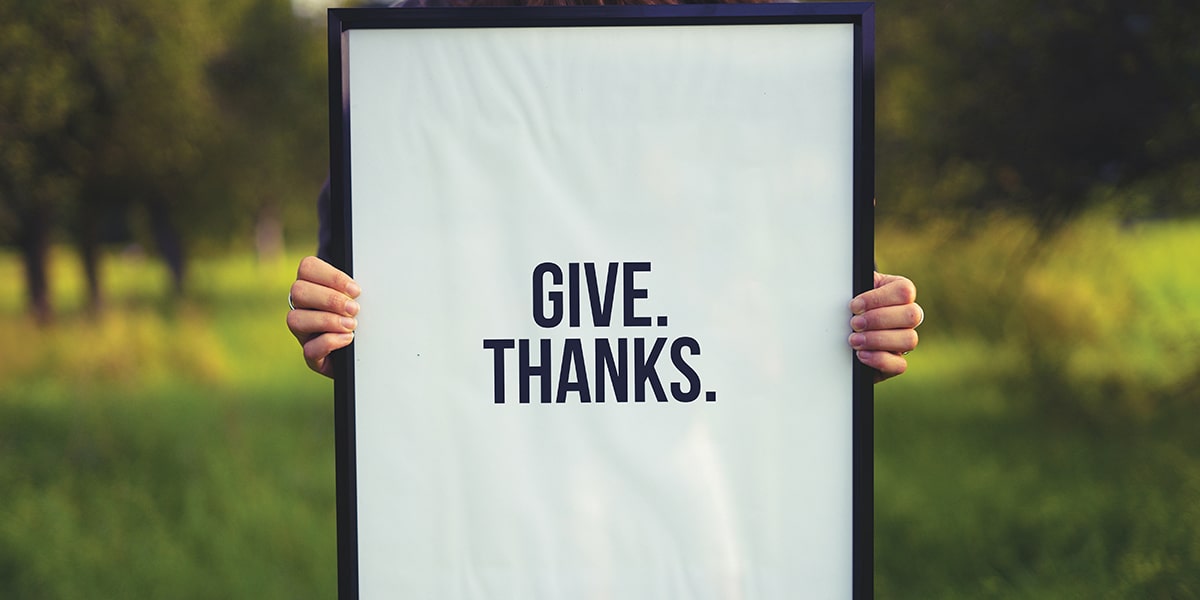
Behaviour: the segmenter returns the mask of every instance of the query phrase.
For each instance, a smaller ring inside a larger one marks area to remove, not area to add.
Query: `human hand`
[[[876,273],[874,275],[874,288],[855,297],[849,305],[853,315],[849,323],[853,332],[849,338],[849,345],[855,350],[858,361],[877,370],[876,382],[901,374],[907,369],[906,354],[918,345],[918,336],[915,329],[924,319],[923,309],[916,303],[916,287],[909,279],[899,276]]]
[[[301,345],[306,363],[311,369],[328,377],[332,377],[332,363],[327,360],[331,352],[349,345],[353,340],[357,322],[355,318],[361,308],[355,300],[361,292],[360,287],[346,274],[317,257],[309,256],[301,260],[297,273],[297,278],[291,287],[289,298],[292,307],[287,316],[288,327]]]

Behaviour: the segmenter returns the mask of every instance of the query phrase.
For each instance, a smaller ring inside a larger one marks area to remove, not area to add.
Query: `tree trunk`
[[[279,211],[275,202],[269,202],[260,208],[256,218],[255,239],[256,254],[259,262],[269,264],[279,260],[284,251],[283,227],[279,215]]]
[[[173,291],[176,296],[183,295],[185,276],[185,261],[183,245],[177,228],[172,224],[167,206],[160,202],[151,202],[148,207],[152,231],[158,248],[172,275]]]
[[[78,243],[81,260],[84,272],[87,290],[87,312],[94,317],[100,314],[103,307],[102,287],[100,283],[99,251],[95,227],[84,223]]]
[[[86,302],[86,310],[91,317],[97,316],[102,308],[102,287],[100,282],[99,261],[99,240],[100,222],[95,197],[84,195],[79,198],[79,211],[75,216],[72,231],[73,237],[79,253],[85,279],[87,297]]]
[[[21,216],[21,228],[18,237],[21,251],[30,311],[38,325],[47,325],[52,318],[47,271],[49,244],[49,220],[44,205],[31,201]]]

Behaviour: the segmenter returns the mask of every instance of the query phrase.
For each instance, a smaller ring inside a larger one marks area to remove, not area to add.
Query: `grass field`
[[[170,284],[160,265],[118,257],[106,263],[111,288],[106,313],[95,322],[80,313],[79,283],[68,255],[55,262],[61,314],[51,327],[41,330],[24,319],[15,287],[6,287],[0,300],[9,341],[0,352],[0,548],[0,598],[330,598],[335,596],[335,512],[331,384],[306,370],[284,322],[287,292],[295,262],[260,265],[245,257],[199,262],[195,267],[192,297],[176,305],[162,301]],[[19,282],[19,271],[11,255],[0,261],[0,278]]]
[[[881,268],[917,279],[929,317],[907,375],[876,387],[876,592],[882,598],[1200,598],[1200,437],[1193,432],[1200,413],[1200,274],[1186,265],[1200,250],[1200,223],[1170,223],[1123,229],[1094,220],[1074,225],[1038,246],[1021,222],[1001,220],[967,234],[933,223],[919,231],[880,230]],[[187,300],[167,302],[168,277],[157,264],[127,255],[108,258],[108,309],[95,321],[84,315],[76,266],[65,252],[54,261],[57,321],[46,329],[27,322],[17,284],[0,289],[0,321],[8,335],[0,359],[0,598],[330,598],[336,594],[331,384],[306,370],[282,319],[296,256],[267,265],[240,256],[197,261]],[[20,282],[19,264],[8,254],[0,256],[0,281]]]
[[[908,374],[876,388],[876,591],[879,598],[1200,598],[1200,436],[1196,436],[1200,405],[1200,272],[1186,266],[1200,251],[1200,223],[1156,223],[1122,228],[1099,219],[1084,219],[1040,243],[1022,222],[999,219],[964,236],[935,225],[915,234],[884,228],[877,246],[889,249],[884,268],[917,278],[928,317]]]

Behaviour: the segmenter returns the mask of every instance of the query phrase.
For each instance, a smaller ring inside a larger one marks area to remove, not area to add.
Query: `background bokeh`
[[[326,175],[326,118],[324,14],[280,0],[110,0],[46,2],[15,0],[0,3],[0,316],[6,336],[0,353],[0,598],[325,598],[335,596],[332,386],[306,369],[284,322],[287,292],[299,258],[315,248],[315,195]],[[912,277],[928,316],[907,374],[876,387],[875,517],[876,595],[881,598],[1197,598],[1200,589],[1200,324],[1200,116],[1200,3],[1177,1],[1071,3],[881,0],[877,4],[878,261],[881,270]]]

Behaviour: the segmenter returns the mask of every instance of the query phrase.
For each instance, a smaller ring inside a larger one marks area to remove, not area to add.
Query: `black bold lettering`
[[[483,345],[484,349],[490,349],[494,351],[494,403],[499,404],[503,404],[505,400],[504,378],[505,374],[504,351],[514,347],[514,340],[510,339],[483,339]]]
[[[594,263],[586,263],[584,267],[586,276],[593,322],[595,327],[606,327],[610,326],[613,308],[619,264],[609,262],[603,291],[599,289],[595,265]],[[600,297],[602,291],[604,298]]]
[[[540,377],[541,389],[541,403],[548,403],[552,402],[551,391],[551,343],[549,339],[540,339],[540,364],[534,365],[530,364],[529,347],[530,340],[521,338],[518,342],[519,368],[519,403],[530,403],[530,377]]]
[[[554,291],[546,292],[544,285],[545,275],[550,274],[554,286],[562,285],[562,270],[555,263],[545,262],[534,267],[532,278],[533,283],[532,288],[533,316],[535,323],[544,328],[553,328],[561,322],[563,309],[563,295],[561,291]],[[545,310],[548,301],[552,311],[550,315],[546,317]]]
[[[580,327],[580,306],[579,273],[579,263],[569,263],[567,280],[568,290],[568,296],[567,307],[569,318],[569,327]]]
[[[666,338],[659,337],[655,341],[648,356],[645,352],[645,338],[634,338],[634,382],[635,402],[644,402],[646,397],[645,390],[645,384],[649,382],[654,391],[656,399],[661,402],[668,401],[655,367],[656,362],[666,342]]]
[[[628,327],[645,327],[651,325],[651,317],[638,317],[635,313],[635,300],[648,298],[648,291],[643,288],[637,288],[634,279],[636,272],[649,272],[652,265],[648,262],[635,262],[633,263],[624,263],[624,325]]]
[[[671,344],[671,356],[672,362],[681,375],[686,379],[689,385],[688,389],[685,393],[678,382],[673,382],[670,387],[675,400],[682,402],[691,402],[697,399],[701,392],[699,376],[691,366],[685,360],[682,352],[685,348],[689,350],[690,355],[695,356],[700,354],[700,347],[698,341],[690,337],[680,337]]]
[[[596,402],[604,402],[606,390],[606,378],[611,378],[615,398],[617,402],[624,403],[628,400],[627,340],[623,338],[617,339],[617,356],[615,360],[609,339],[598,338],[595,345],[596,355],[596,375],[597,381],[595,393]]]
[[[564,403],[568,392],[577,392],[581,403],[591,403],[587,372],[587,368],[585,363],[580,338],[567,338],[564,343],[563,358],[559,374],[556,398],[556,403]],[[571,371],[574,371],[575,379],[571,379]]]

